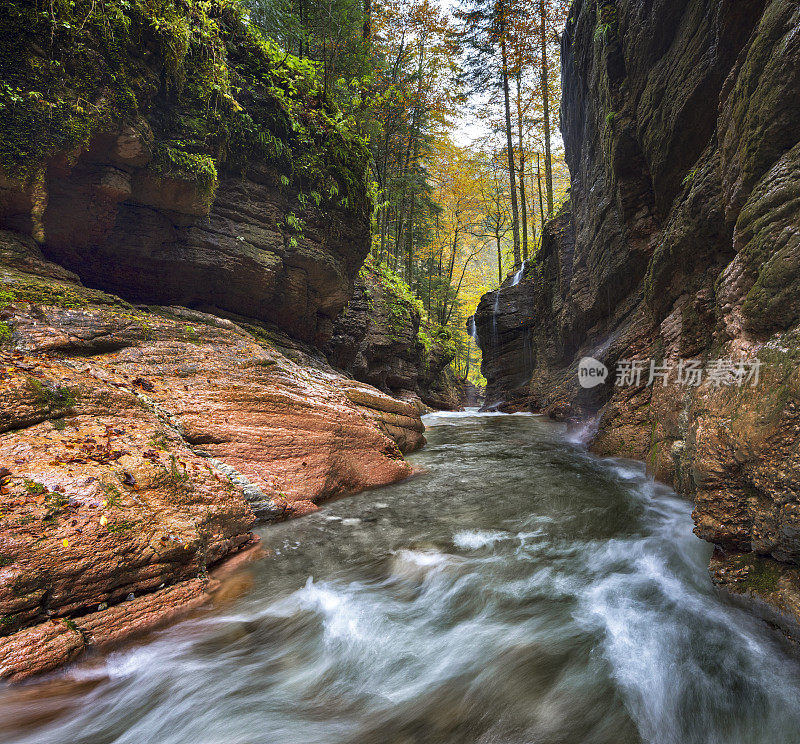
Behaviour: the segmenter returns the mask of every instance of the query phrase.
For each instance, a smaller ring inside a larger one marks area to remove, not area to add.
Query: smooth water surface
[[[752,617],[717,598],[705,572],[710,547],[693,536],[689,505],[646,477],[640,464],[594,458],[554,423],[529,415],[480,415],[471,413],[430,415],[427,448],[412,458],[421,474],[401,484],[331,503],[312,516],[260,530],[274,556],[252,566],[253,590],[231,606],[174,626],[145,644],[75,668],[51,681],[0,690],[0,742],[91,744],[368,744],[460,743],[545,744],[779,744],[800,742],[800,668],[777,634]]]

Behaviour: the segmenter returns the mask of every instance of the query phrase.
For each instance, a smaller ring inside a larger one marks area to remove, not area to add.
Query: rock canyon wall
[[[227,2],[52,4],[44,10],[31,1],[13,0],[0,9],[0,127],[0,678],[19,679],[52,668],[205,604],[217,589],[226,565],[258,550],[252,528],[257,519],[279,519],[309,512],[321,500],[396,481],[411,474],[402,456],[425,443],[417,405],[400,401],[333,368],[320,349],[329,342],[369,248],[369,200],[366,190],[367,146],[324,94],[310,65],[283,53],[256,33],[236,5]]]
[[[572,181],[571,198],[545,231],[540,251],[515,287],[510,282],[482,299],[476,318],[488,383],[487,400],[508,408],[541,410],[561,419],[592,423],[593,447],[599,453],[644,459],[652,473],[695,501],[695,533],[717,546],[711,566],[713,580],[735,594],[755,600],[791,635],[796,635],[800,608],[800,283],[800,6],[790,0],[760,0],[741,4],[724,0],[575,0],[562,42],[563,86],[561,124]],[[606,383],[587,390],[578,384],[578,361],[587,355],[603,362],[610,371]],[[642,365],[642,377],[616,385],[619,364],[636,360]],[[706,373],[698,386],[677,377],[693,363]],[[650,360],[657,370],[672,369],[666,385],[659,375],[650,383]]]
[[[455,349],[448,330],[425,319],[422,304],[399,278],[384,267],[369,261],[362,269],[356,281],[353,295],[344,312],[335,323],[332,336],[326,347],[331,362],[355,377],[395,396],[410,400],[417,400],[434,409],[460,410],[464,391],[450,366],[455,356]]]

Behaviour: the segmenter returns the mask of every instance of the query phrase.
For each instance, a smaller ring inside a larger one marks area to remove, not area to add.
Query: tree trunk
[[[510,189],[512,212],[513,241],[515,266],[519,266],[521,262],[520,251],[519,220],[514,159],[510,107],[510,100],[508,74],[505,32],[505,20],[503,20],[501,31],[502,80],[505,108],[505,123]]]
[[[540,212],[540,229],[543,229],[545,219],[543,203],[542,188],[541,175],[540,160],[540,156],[537,151],[537,173],[538,189]]]
[[[412,282],[413,266],[413,258],[414,248],[413,244],[415,211],[416,199],[412,190],[411,201],[409,211],[409,219],[405,267],[406,282],[411,286]]]
[[[371,15],[372,5],[372,0],[363,0],[363,14],[364,18],[363,25],[363,40],[369,44],[372,36],[372,19]]]
[[[498,260],[498,281],[501,285],[503,281],[502,256],[501,245],[501,241],[499,233],[496,233],[497,256]]]
[[[383,207],[380,211],[381,220],[380,239],[380,251],[379,260],[381,261],[385,260],[388,265],[388,254],[384,260],[387,250],[388,222],[389,213],[388,211],[388,207]]]
[[[546,41],[546,23],[547,17],[544,0],[540,0],[541,46],[541,60],[542,64],[541,77],[541,82],[543,105],[543,112],[545,131],[545,157],[546,187],[548,211],[548,218],[553,214],[553,193],[551,147],[550,143],[551,137],[549,103],[549,96]]]
[[[522,255],[523,261],[527,261],[529,256],[528,241],[527,208],[525,185],[525,153],[523,141],[523,129],[521,81],[521,69],[517,71],[516,79],[517,95],[517,116],[519,148],[519,182],[521,209]]]
[[[300,0],[299,5],[300,33],[298,41],[298,56],[302,58],[304,55],[304,42],[305,24],[304,1]]]

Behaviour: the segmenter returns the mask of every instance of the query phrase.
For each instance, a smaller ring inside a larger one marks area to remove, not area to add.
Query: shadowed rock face
[[[347,302],[353,280],[369,248],[368,218],[353,210],[307,208],[298,215],[306,223],[300,236],[285,223],[287,215],[298,209],[295,193],[282,187],[278,170],[251,167],[245,176],[222,177],[211,202],[194,184],[152,177],[141,162],[148,158],[146,143],[131,144],[136,135],[124,134],[99,136],[73,166],[52,164],[41,187],[46,203],[38,236],[46,257],[75,272],[86,285],[103,289],[135,302],[217,308],[278,325],[295,337],[319,344],[330,335],[332,323]],[[0,226],[16,227],[21,215],[0,200]]]
[[[358,379],[396,396],[419,398],[424,404],[437,409],[460,410],[463,389],[449,365],[456,355],[448,332],[432,324],[421,324],[420,312],[408,298],[401,295],[372,264],[367,263],[355,283],[353,296],[333,327],[332,337],[324,348],[332,364]]]
[[[531,408],[576,421],[596,418],[595,450],[645,460],[653,473],[696,500],[696,534],[719,545],[712,576],[729,590],[763,597],[780,609],[784,625],[800,605],[792,565],[800,562],[800,418],[800,305],[800,24],[800,7],[787,0],[740,3],[698,1],[578,0],[573,6],[563,41],[562,129],[573,184],[570,202],[546,229],[541,253],[518,286],[501,289],[497,319],[499,341],[492,345],[494,294],[483,299],[477,318],[488,385],[487,400],[502,400],[508,408]],[[762,365],[759,385],[717,386],[707,377],[699,387],[650,385],[615,386],[615,369],[620,360],[651,360],[676,367],[683,360],[700,359],[707,368],[729,358]],[[577,385],[577,362],[584,356],[596,357],[610,368],[609,382],[587,392]]]

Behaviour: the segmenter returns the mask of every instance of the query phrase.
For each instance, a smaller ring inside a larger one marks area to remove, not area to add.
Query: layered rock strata
[[[411,472],[401,453],[421,446],[423,428],[416,408],[333,371],[319,354],[313,360],[298,348],[280,350],[267,326],[251,323],[245,328],[229,319],[176,307],[135,307],[112,295],[84,288],[65,270],[46,261],[31,240],[5,233],[0,236],[4,263],[0,273],[1,332],[0,369],[3,403],[0,420],[0,636],[0,676],[16,678],[51,668],[123,635],[120,625],[131,632],[208,601],[210,569],[255,541],[251,529],[257,518],[277,519],[312,511],[318,501],[405,478]]]
[[[375,386],[397,397],[421,400],[423,404],[435,409],[460,410],[463,390],[450,365],[455,357],[455,349],[447,329],[422,319],[422,306],[398,277],[386,268],[369,261],[362,269],[355,283],[353,294],[344,311],[334,324],[332,335],[325,348],[331,363],[357,379]]]

